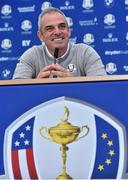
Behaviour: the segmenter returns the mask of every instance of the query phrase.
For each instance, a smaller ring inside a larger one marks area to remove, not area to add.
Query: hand
[[[41,70],[37,76],[36,78],[38,79],[47,78],[50,76],[52,68],[50,64],[49,66],[47,66],[41,69]]]
[[[58,64],[52,64],[52,68],[53,68],[51,71],[51,76],[64,77],[69,77],[72,75],[68,72],[70,71],[68,71],[63,67]]]
[[[58,64],[54,64],[47,66],[42,69],[37,76],[37,79],[46,78],[50,77],[51,75],[51,77],[55,76],[60,77],[67,77],[71,76],[69,72],[64,68]]]

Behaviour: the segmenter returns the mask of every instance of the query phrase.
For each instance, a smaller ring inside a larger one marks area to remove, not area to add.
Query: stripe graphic
[[[33,150],[33,131],[34,117],[23,124],[18,128],[16,130],[13,134],[12,139],[12,151],[11,156],[12,170],[14,178],[15,179],[22,179],[26,178],[33,179],[38,179],[38,177],[36,169],[34,157]]]

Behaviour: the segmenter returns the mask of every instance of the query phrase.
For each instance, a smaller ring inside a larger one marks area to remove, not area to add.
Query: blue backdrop
[[[90,45],[95,48],[100,55],[106,68],[107,74],[127,74],[128,68],[128,29],[127,31],[128,23],[128,0],[103,0],[99,1],[95,0],[51,0],[47,1],[39,0],[38,1],[34,0],[0,0],[0,79],[11,79],[18,59],[23,52],[30,47],[35,44],[41,44],[36,34],[37,30],[37,22],[39,13],[45,8],[52,6],[57,7],[62,10],[65,14],[72,31],[71,42],[76,43],[82,42]]]

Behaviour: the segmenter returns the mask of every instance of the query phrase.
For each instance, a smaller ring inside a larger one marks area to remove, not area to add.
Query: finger
[[[66,71],[67,72],[57,71],[53,71],[55,70],[51,71],[51,73],[53,76],[62,77],[70,77],[72,75],[70,73]]]
[[[42,72],[49,71],[53,69],[52,65],[48,65],[50,66],[44,66],[46,67],[42,68],[40,72]]]
[[[50,71],[43,71],[45,72],[40,72],[37,77],[37,79],[48,78],[50,75]]]
[[[53,70],[60,71],[61,72],[65,72],[66,74],[67,71],[68,70],[58,64],[53,64],[55,65],[52,65]]]

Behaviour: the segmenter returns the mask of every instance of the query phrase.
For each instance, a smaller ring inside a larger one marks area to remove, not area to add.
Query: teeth
[[[54,41],[59,41],[63,39],[61,38],[56,38],[58,39],[54,39]]]

